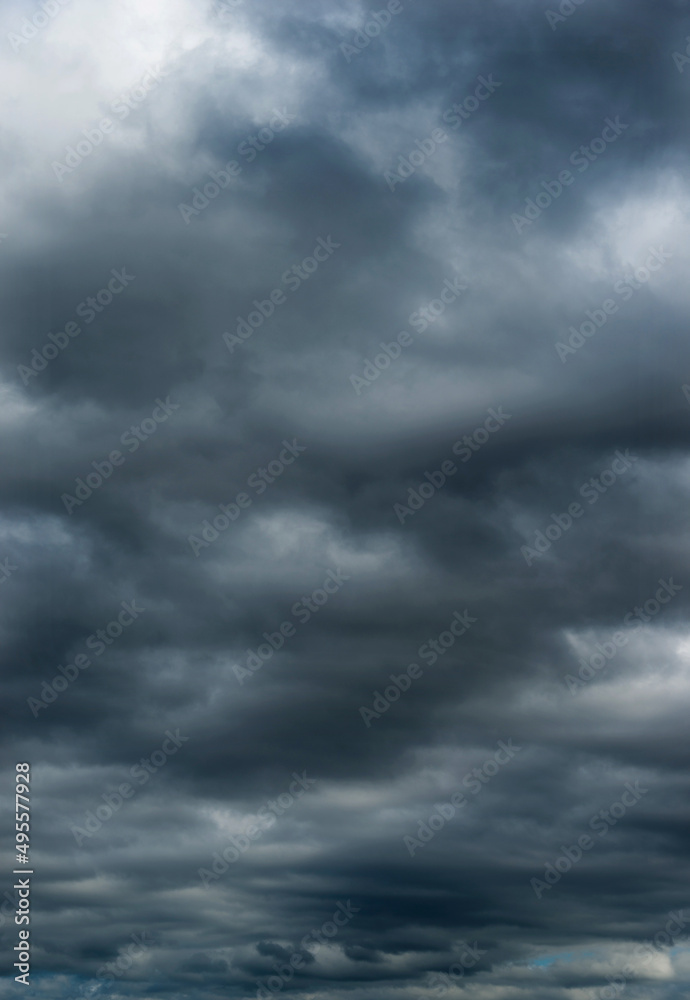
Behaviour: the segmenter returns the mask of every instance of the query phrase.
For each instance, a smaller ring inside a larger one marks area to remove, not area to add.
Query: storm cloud
[[[3,704],[2,998],[17,994],[12,794],[16,761],[31,763],[31,996],[50,998],[327,998],[331,1000],[607,1000],[682,1000],[690,986],[687,702],[690,691],[688,494],[690,419],[688,107],[690,96],[690,6],[686,0],[393,0],[366,5],[355,0],[46,0],[39,4],[9,0],[0,13],[2,94],[0,422],[0,613]]]

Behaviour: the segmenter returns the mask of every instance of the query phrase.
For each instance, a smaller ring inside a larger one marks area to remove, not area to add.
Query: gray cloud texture
[[[688,117],[690,8],[686,0],[433,0],[370,4],[320,0],[11,2],[2,7],[2,254],[0,602],[5,800],[10,803],[15,761],[32,762],[32,998],[260,998],[536,1000],[682,1000],[690,989],[687,705],[689,682],[687,498],[690,418]],[[13,996],[15,927],[9,905],[1,909],[2,998]],[[13,899],[12,807],[5,813],[3,902]]]

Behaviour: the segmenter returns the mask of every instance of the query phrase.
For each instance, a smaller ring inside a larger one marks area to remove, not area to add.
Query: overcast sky
[[[0,1000],[21,995],[57,1000],[248,1000],[290,996],[300,1000],[681,1000],[690,994],[688,517],[690,404],[689,2],[667,0],[377,0],[145,0],[6,1],[0,12],[2,337],[0,343],[0,591],[4,788]],[[16,761],[31,762],[31,985],[14,982],[12,794]]]

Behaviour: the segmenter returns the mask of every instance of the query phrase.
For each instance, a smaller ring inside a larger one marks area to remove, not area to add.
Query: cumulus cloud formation
[[[0,12],[4,104],[0,228],[2,261],[0,590],[5,818],[0,998],[17,994],[18,897],[12,793],[16,762],[30,763],[30,995],[55,1000],[74,998],[449,1000],[681,1000],[690,988],[687,701],[690,694],[687,441],[690,428],[688,105],[690,97],[690,4],[685,0],[391,0],[370,5],[353,0],[9,0]]]

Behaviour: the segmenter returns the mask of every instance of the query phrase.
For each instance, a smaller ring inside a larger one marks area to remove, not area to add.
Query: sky
[[[0,613],[2,680],[1,1000],[268,1000],[683,1000],[690,995],[690,867],[687,709],[690,684],[688,493],[690,486],[689,191],[690,5],[686,0],[216,0],[43,0],[40,4],[8,0],[1,8],[0,299]],[[30,923],[15,923],[23,861],[11,797],[18,763],[30,765]],[[30,975],[13,965],[29,940]]]

